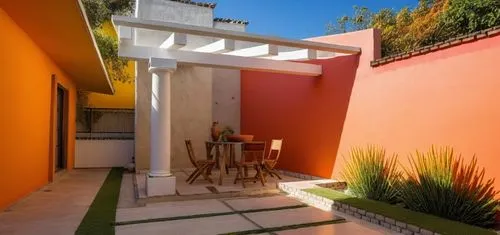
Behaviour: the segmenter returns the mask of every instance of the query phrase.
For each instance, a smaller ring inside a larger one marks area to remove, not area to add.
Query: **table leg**
[[[224,177],[226,173],[225,168],[226,170],[226,160],[229,154],[230,148],[229,149],[228,145],[224,144],[223,147],[223,152],[221,156],[219,158],[219,167],[220,165],[219,172],[220,172],[219,179],[219,185],[222,185],[223,177]]]

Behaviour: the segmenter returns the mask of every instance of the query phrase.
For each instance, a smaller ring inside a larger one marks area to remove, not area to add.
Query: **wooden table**
[[[207,141],[207,143],[214,145],[216,161],[218,162],[219,168],[219,176],[218,185],[222,185],[223,178],[226,174],[226,160],[231,159],[231,155],[234,154],[235,150],[235,146],[240,146],[244,143],[242,142],[231,142],[211,141]],[[219,145],[220,147],[221,145],[223,150],[221,155],[219,149]],[[233,166],[233,162],[231,161],[229,166]]]

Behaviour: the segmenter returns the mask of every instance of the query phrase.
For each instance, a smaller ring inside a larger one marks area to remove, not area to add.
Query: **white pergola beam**
[[[280,60],[308,60],[317,59],[317,52],[316,50],[306,49],[302,49],[300,50],[291,51],[285,52],[280,52],[277,56],[267,57],[267,59]]]
[[[282,46],[306,49],[310,49],[351,54],[357,54],[361,52],[361,48],[357,47],[348,46],[301,40],[294,40],[276,37],[258,35],[249,33],[204,27],[175,23],[153,20],[139,19],[139,18],[123,16],[112,16],[112,21],[115,26],[124,26],[147,29],[189,34],[201,36],[221,38],[228,39],[245,41]]]
[[[222,39],[217,41],[201,47],[194,49],[193,51],[199,52],[210,53],[222,53],[230,51],[233,51],[235,48],[235,41],[230,39]]]
[[[160,46],[160,48],[169,49],[178,49],[183,47],[186,46],[187,42],[187,35],[182,33],[177,33],[173,32]]]
[[[312,76],[318,76],[322,74],[322,66],[313,64],[302,63],[298,62],[280,61],[271,60],[259,58],[245,57],[217,54],[177,50],[169,50],[157,48],[139,46],[123,45],[121,44],[119,48],[119,56],[135,60],[147,60],[152,57],[168,59],[174,59],[179,63],[194,66],[218,68],[235,69],[254,71],[272,72],[290,74]]]
[[[267,45],[256,46],[233,51],[224,54],[237,56],[252,57],[258,57],[269,56],[278,55],[278,47],[279,46],[266,44]]]

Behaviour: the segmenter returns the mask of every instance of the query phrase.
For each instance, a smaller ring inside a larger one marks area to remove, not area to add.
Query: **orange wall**
[[[2,191],[0,198],[0,210],[11,204],[22,197],[48,183],[53,167],[49,166],[49,157],[53,151],[51,147],[54,125],[51,125],[51,111],[55,111],[51,102],[55,101],[55,96],[52,96],[52,88],[51,75],[56,74],[57,82],[68,90],[69,101],[68,132],[68,168],[72,169],[74,156],[75,126],[75,109],[76,93],[75,86],[68,76],[58,68],[22,29],[18,27],[6,13],[0,7],[0,27],[3,33],[0,39],[0,50],[2,54],[0,58],[1,83],[0,88],[0,128],[2,137],[0,151],[0,187]]]
[[[387,148],[388,152],[398,152],[403,165],[407,160],[407,155],[417,149],[426,150],[433,144],[452,146],[468,160],[475,153],[480,165],[486,167],[486,176],[497,178],[496,187],[500,190],[500,172],[498,168],[500,161],[500,81],[498,66],[500,59],[500,36],[493,37],[374,68],[369,67],[369,61],[379,55],[377,32],[368,36],[364,31],[357,33],[360,39],[350,39],[363,49],[357,68],[349,67],[347,62],[352,56],[340,57],[323,63],[325,72],[322,79],[331,81],[313,82],[288,76],[242,71],[242,130],[246,133],[255,133],[257,138],[285,137],[283,155],[279,167],[313,175],[338,177],[343,165],[342,155],[346,155],[353,145],[379,144]],[[338,42],[338,38],[347,37],[340,35],[318,38],[325,42]],[[354,68],[357,76],[353,79],[350,73]],[[340,84],[334,84],[334,79],[343,80]],[[374,44],[359,42],[370,42],[369,36]]]

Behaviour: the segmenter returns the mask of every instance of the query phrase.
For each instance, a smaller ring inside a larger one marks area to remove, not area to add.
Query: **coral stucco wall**
[[[22,197],[48,183],[52,176],[53,168],[52,154],[54,150],[49,146],[54,146],[54,125],[51,125],[55,110],[54,102],[56,99],[54,91],[58,83],[68,91],[68,131],[67,166],[70,170],[73,166],[75,133],[75,105],[76,97],[74,84],[66,74],[59,68],[51,60],[19,26],[0,8],[0,26],[4,36],[0,37],[0,50],[2,54],[0,58],[1,83],[0,88],[0,128],[2,137],[0,151],[0,186],[1,190],[0,203],[0,210]],[[52,82],[52,74],[56,74],[56,81]]]
[[[331,174],[343,124],[355,75],[358,56],[349,56],[311,62],[323,65],[323,75],[317,78],[243,71],[241,75],[242,90],[241,97],[241,113],[242,133],[255,135],[254,139],[269,141],[274,138],[284,138],[284,143],[278,167],[298,172],[308,173],[312,172],[316,175],[327,177]]]
[[[362,31],[355,33],[362,39],[352,41],[362,47],[363,52],[353,80],[349,71],[353,70],[346,62],[351,56],[339,57],[323,62],[325,73],[321,79],[328,80],[314,83],[308,80],[266,73],[242,72],[242,128],[245,133],[254,133],[262,139],[285,136],[284,151],[279,167],[314,175],[338,178],[343,165],[343,157],[353,145],[380,144],[390,152],[397,152],[403,165],[407,163],[407,155],[417,150],[427,150],[431,145],[452,146],[468,160],[475,154],[480,165],[486,168],[486,177],[497,177],[496,188],[500,190],[500,174],[499,168],[500,144],[500,80],[498,69],[500,58],[500,36],[492,37],[400,61],[375,68],[369,67],[369,60],[377,57],[378,51],[377,34],[369,35]],[[338,42],[338,35],[319,38],[323,42]],[[358,43],[367,37],[375,37],[373,45]],[[332,80],[341,80],[345,83],[352,83],[352,87],[335,85]],[[340,113],[346,113],[342,119]]]

